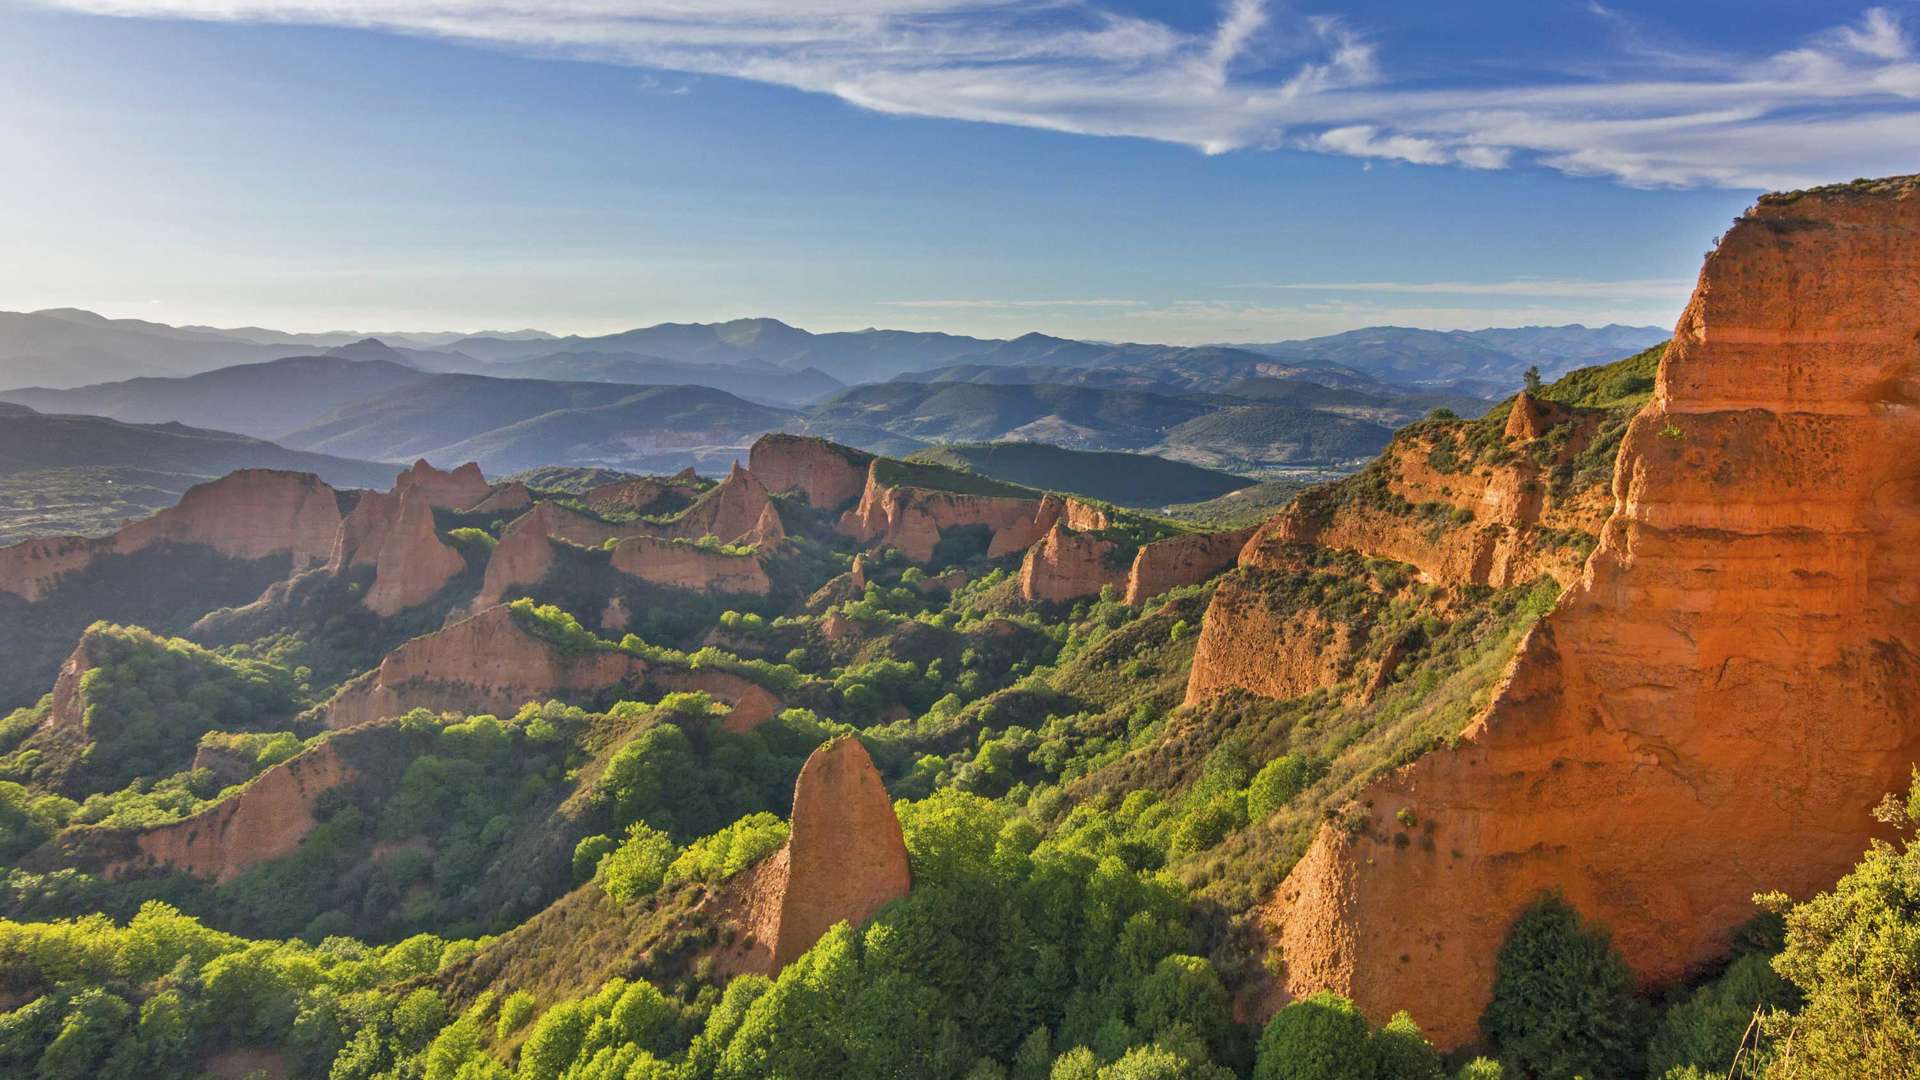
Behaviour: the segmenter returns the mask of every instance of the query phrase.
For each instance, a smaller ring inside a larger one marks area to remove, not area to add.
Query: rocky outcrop
[[[757,555],[739,555],[704,548],[692,542],[651,537],[636,537],[618,542],[612,552],[612,566],[620,572],[655,585],[698,592],[755,595],[765,595],[771,590],[771,583]]]
[[[1172,589],[1202,582],[1234,564],[1255,530],[1249,528],[1227,532],[1181,534],[1143,545],[1136,553],[1126,578],[1125,602],[1135,606]]]
[[[1223,580],[1209,605],[1195,649],[1184,704],[1192,706],[1233,688],[1278,700],[1297,697],[1338,684],[1352,675],[1366,637],[1363,630],[1350,623],[1330,621],[1313,602],[1296,603],[1270,595],[1257,571]]]
[[[488,559],[480,590],[473,602],[473,610],[479,610],[499,604],[513,589],[537,584],[547,576],[555,560],[553,541],[549,539],[550,515],[541,509],[552,505],[543,502],[532,511],[516,519],[505,527],[498,542]]]
[[[480,591],[472,605],[473,611],[499,603],[515,588],[535,585],[545,578],[556,559],[552,543],[557,540],[585,548],[598,548],[633,537],[652,536],[659,531],[658,526],[644,521],[608,522],[545,499],[507,525],[488,561]]]
[[[722,721],[722,730],[731,734],[749,734],[767,721],[779,715],[783,708],[783,703],[769,691],[757,685],[749,684],[732,703],[727,714]]]
[[[869,470],[859,504],[842,517],[838,531],[861,542],[878,543],[897,548],[913,562],[930,561],[943,533],[951,529],[984,527],[990,534],[987,556],[995,558],[1026,550],[1043,537],[1064,510],[1059,501],[969,494],[912,487],[896,487],[881,481],[878,459]]]
[[[1097,532],[1110,528],[1112,524],[1110,517],[1104,508],[1077,498],[1069,497],[1064,501],[1063,518],[1068,528],[1079,532]]]
[[[434,509],[458,510],[472,506],[489,497],[491,488],[477,464],[469,461],[451,472],[440,471],[421,458],[408,470],[398,475],[393,491],[394,495],[403,495],[409,490],[419,492]]]
[[[1548,575],[1565,584],[1574,580],[1592,541],[1611,509],[1611,496],[1596,472],[1591,482],[1555,481],[1555,470],[1570,474],[1572,461],[1598,437],[1603,415],[1595,410],[1572,410],[1522,394],[1514,401],[1500,445],[1477,458],[1469,436],[1478,422],[1432,421],[1402,430],[1379,460],[1355,477],[1307,493],[1260,529],[1262,537],[1347,549],[1416,566],[1426,582],[1507,587]],[[1529,444],[1559,425],[1568,425],[1567,436],[1536,455]]]
[[[180,821],[140,831],[132,837],[132,851],[103,867],[105,875],[114,879],[170,870],[223,884],[259,863],[292,854],[316,825],[315,809],[322,794],[351,781],[357,773],[329,738],[267,770],[240,792]]]
[[[165,543],[202,545],[230,558],[251,560],[282,555],[290,556],[295,573],[328,559],[342,518],[336,493],[312,474],[265,470],[239,470],[220,479],[191,487],[176,505],[98,539],[69,537],[34,540],[0,549],[0,589],[34,602],[42,598],[61,575],[85,569],[97,558],[113,555],[125,556]]]
[[[431,599],[466,568],[465,559],[439,537],[427,493],[419,487],[408,487],[399,493],[399,511],[382,538],[375,562],[375,580],[363,599],[366,607],[385,618]]]
[[[864,452],[816,438],[770,433],[755,442],[749,453],[749,470],[774,494],[801,494],[814,509],[834,512],[861,495],[873,456]]]
[[[769,501],[763,509],[753,529],[739,538],[737,543],[770,552],[784,545],[788,535],[776,505]]]
[[[662,535],[674,538],[696,540],[712,535],[725,543],[736,542],[756,529],[770,505],[769,491],[760,480],[735,462],[723,482],[704,494],[662,530]]]
[[[1920,178],[1761,199],[1711,253],[1660,370],[1654,399],[1630,425],[1614,473],[1615,508],[1582,577],[1525,642],[1491,705],[1450,750],[1433,751],[1362,795],[1363,828],[1325,828],[1274,896],[1268,914],[1283,967],[1281,997],[1332,987],[1379,1021],[1403,1007],[1443,1046],[1470,1040],[1491,988],[1495,953],[1514,916],[1544,888],[1559,888],[1582,913],[1604,924],[1644,984],[1668,983],[1722,956],[1761,889],[1803,895],[1831,884],[1880,830],[1868,813],[1885,792],[1904,788],[1920,751],[1920,375]]]
[[[865,748],[853,736],[841,736],[814,750],[796,781],[788,844],[769,860],[775,868],[760,877],[763,897],[751,925],[753,935],[769,945],[773,973],[800,956],[837,922],[862,923],[888,903],[906,895],[911,885],[907,854],[899,824],[882,781]]]
[[[1115,564],[1116,544],[1093,535],[1069,529],[1064,518],[1057,520],[1041,540],[1028,549],[1022,563],[1019,580],[1022,597],[1029,601],[1061,602],[1099,594],[1107,586],[1123,586],[1126,580],[1126,571]]]
[[[478,502],[465,508],[462,512],[472,514],[505,513],[518,513],[529,508],[534,501],[531,493],[525,484],[519,481],[512,481],[492,489],[489,494]]]
[[[568,653],[526,630],[507,606],[497,606],[407,642],[388,654],[378,669],[344,686],[325,707],[325,722],[329,728],[342,728],[404,713],[418,707],[438,711],[508,715],[529,701],[602,695],[618,688],[640,685],[648,666],[638,658],[611,648]]]

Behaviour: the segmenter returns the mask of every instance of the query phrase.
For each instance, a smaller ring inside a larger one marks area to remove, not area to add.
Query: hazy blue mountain
[[[109,320],[93,313],[71,309],[51,309],[28,313],[0,312],[0,386],[70,387],[137,376],[185,374],[285,355],[284,349],[136,320]]]
[[[1581,326],[1512,328],[1475,331],[1438,331],[1392,326],[1372,327],[1312,339],[1243,345],[1238,348],[1293,363],[1343,367],[1405,386],[1479,380],[1510,388],[1517,386],[1526,368],[1537,365],[1549,380],[1576,367],[1619,359],[1665,340],[1670,333],[1655,327],[1608,326],[1595,329]]]
[[[555,464],[593,464],[646,470],[681,453],[706,448],[746,448],[757,435],[790,424],[793,413],[746,401],[720,390],[697,386],[634,386],[608,383],[494,378],[463,374],[431,376],[396,394],[380,395],[338,407],[283,439],[288,445],[321,452],[390,461],[407,461],[424,455],[435,460],[476,460],[491,474]]]
[[[140,517],[174,503],[191,486],[242,468],[273,468],[315,473],[338,487],[387,487],[396,473],[393,465],[297,451],[246,436],[176,424],[131,424],[98,416],[41,414],[19,404],[0,404],[0,546],[39,536],[106,533],[130,517]]]
[[[355,360],[339,356],[301,356],[227,367],[185,377],[139,378],[62,390],[31,388],[0,392],[0,399],[24,404],[44,412],[87,414],[138,423],[174,422],[272,439],[309,424],[338,405],[396,393],[430,377],[427,373],[391,360]]]

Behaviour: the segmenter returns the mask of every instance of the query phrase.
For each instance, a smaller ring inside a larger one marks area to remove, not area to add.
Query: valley
[[[537,336],[270,342],[324,352],[0,397],[0,773],[0,1071],[13,1074],[560,1080],[859,1076],[1420,1080],[1880,1076],[1911,1026],[1911,884],[1920,814],[1920,626],[1914,622],[1920,181],[1899,178],[1762,197],[1718,243],[1669,341],[1628,329],[1356,333],[1308,343],[1180,348],[915,334],[813,335],[770,320],[657,327],[596,340]],[[116,327],[178,344],[212,332]]]

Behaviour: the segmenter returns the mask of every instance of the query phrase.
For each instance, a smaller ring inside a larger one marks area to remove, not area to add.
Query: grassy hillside
[[[888,453],[911,453],[930,443],[1039,442],[1075,450],[1142,451],[1204,467],[1237,471],[1297,464],[1331,464],[1368,456],[1385,445],[1389,429],[1383,424],[1308,408],[1250,403],[1213,394],[1176,394],[1080,385],[893,382],[852,388],[807,411],[805,424],[810,433]]]
[[[1391,429],[1384,425],[1305,408],[1282,405],[1239,405],[1222,408],[1173,427],[1152,451],[1170,458],[1216,469],[1247,470],[1275,466],[1350,462],[1377,454],[1391,439]]]
[[[1236,475],[1144,454],[1073,450],[1039,443],[1003,442],[944,446],[919,452],[909,460],[940,464],[1031,487],[1078,494],[1126,506],[1151,507],[1209,499],[1250,485],[1251,481]]]

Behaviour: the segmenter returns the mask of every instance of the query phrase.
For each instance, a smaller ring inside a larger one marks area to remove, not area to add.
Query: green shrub
[[[1497,956],[1492,1000],[1481,1021],[1484,1032],[1504,1060],[1528,1076],[1623,1080],[1640,1075],[1646,1022],[1644,1006],[1633,996],[1634,977],[1602,928],[1589,926],[1558,893],[1547,893],[1517,919]]]
[[[609,836],[602,833],[582,838],[575,846],[571,863],[574,880],[580,884],[592,879],[602,858],[614,851],[619,845]]]
[[[1373,1037],[1371,1045],[1376,1077],[1380,1080],[1444,1080],[1439,1055],[1409,1013],[1400,1010]]]
[[[1498,1061],[1483,1057],[1477,1057],[1464,1064],[1456,1075],[1456,1080],[1504,1080],[1504,1069]]]
[[[629,828],[622,844],[599,863],[597,879],[608,896],[618,902],[625,903],[654,893],[664,881],[676,853],[670,836],[641,822],[636,822]]]
[[[1327,991],[1321,991],[1284,1007],[1269,1021],[1258,1042],[1252,1080],[1373,1080],[1369,1033],[1366,1021],[1349,1000]]]
[[[1798,1011],[1773,1015],[1765,1027],[1778,1056],[1767,1072],[1768,1080],[1817,1080],[1828,1077],[1909,1077],[1920,1075],[1920,841],[1913,831],[1920,826],[1920,774],[1904,802],[1891,796],[1875,811],[1875,818],[1908,834],[1897,845],[1876,839],[1858,864],[1831,889],[1787,911],[1785,945],[1773,966],[1806,997]],[[1784,896],[1757,898],[1778,907]]]
[[[533,1017],[535,1010],[535,1000],[531,994],[523,990],[516,990],[502,1000],[497,1019],[495,1031],[496,1041],[503,1042],[516,1033]]]
[[[668,872],[668,878],[673,881],[692,880],[715,883],[726,880],[781,847],[788,838],[788,824],[771,813],[759,812],[743,818],[716,833],[694,842],[675,859]]]
[[[1253,778],[1248,789],[1248,815],[1252,821],[1263,821],[1284,806],[1326,772],[1324,764],[1299,753],[1289,753],[1267,763]]]

